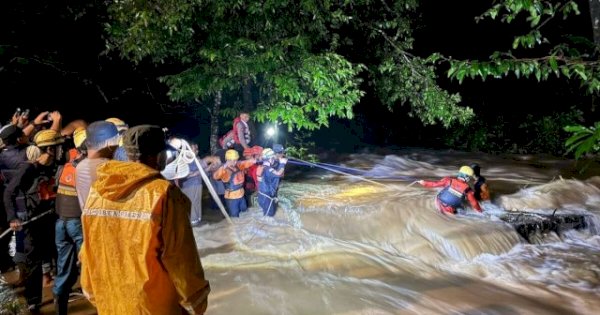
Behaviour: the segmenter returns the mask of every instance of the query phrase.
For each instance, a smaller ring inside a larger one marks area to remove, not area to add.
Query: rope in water
[[[336,173],[346,176],[352,177],[364,181],[389,188],[393,188],[394,187],[366,178],[369,177],[376,179],[389,179],[405,181],[413,181],[412,185],[417,179],[412,177],[406,176],[369,176],[365,175],[367,171],[358,169],[340,166],[331,164],[314,162],[305,161],[297,158],[290,158],[291,164],[307,166],[315,167],[319,168]]]
[[[397,187],[392,186],[388,185],[368,179],[366,177],[349,173],[344,171],[336,170],[335,168],[329,167],[324,165],[311,162],[302,160],[297,158],[292,158],[289,160],[299,162],[305,165],[321,168],[335,173],[351,177],[367,182],[384,187],[390,189],[397,189]],[[297,165],[301,165],[302,164],[294,163]]]

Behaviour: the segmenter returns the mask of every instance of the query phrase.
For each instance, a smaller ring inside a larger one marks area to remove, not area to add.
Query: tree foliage
[[[600,96],[600,45],[587,38],[565,34],[561,37],[548,38],[543,31],[553,23],[559,23],[564,20],[580,13],[579,7],[576,1],[519,0],[497,0],[492,7],[475,19],[479,21],[489,19],[499,21],[503,23],[525,25],[528,31],[514,37],[511,49],[504,51],[496,51],[486,60],[448,60],[450,67],[447,74],[449,78],[455,79],[462,83],[465,78],[486,80],[488,78],[504,78],[510,76],[518,78],[533,78],[538,81],[545,81],[553,77],[577,83],[588,95]],[[574,151],[577,157],[586,152],[591,152],[597,149],[600,142],[600,133],[594,131],[594,127],[589,128],[577,125],[573,125],[564,129],[574,135],[567,141],[568,152]]]
[[[488,60],[449,60],[450,64],[448,76],[461,82],[467,77],[485,79],[489,77],[500,78],[512,75],[516,77],[534,78],[538,81],[547,80],[551,75],[569,80],[576,80],[590,94],[600,94],[600,74],[599,47],[589,39],[581,37],[576,37],[565,34],[565,38],[557,39],[562,41],[553,44],[550,39],[542,35],[543,27],[557,18],[567,19],[572,14],[580,15],[576,1],[515,0],[501,0],[475,20],[482,20],[488,18],[505,23],[513,23],[519,19],[523,19],[528,22],[529,30],[526,34],[515,36],[512,46],[512,50],[494,52]],[[523,57],[519,55],[527,55],[527,50],[538,48],[534,53],[538,56],[530,57]]]
[[[590,127],[587,127],[579,125],[574,125],[565,127],[565,131],[572,133],[572,136],[566,141],[566,145],[569,152],[574,152],[576,158],[580,158],[584,154],[590,152],[600,152],[600,122],[596,122],[594,126]]]
[[[148,59],[157,63],[172,64],[177,70],[160,78],[170,87],[169,96],[176,101],[207,100],[220,91],[230,95],[240,95],[244,86],[250,82],[257,88],[255,117],[260,121],[281,121],[291,128],[312,129],[327,125],[330,117],[352,118],[352,106],[358,102],[364,94],[363,84],[373,85],[383,103],[391,109],[400,104],[408,104],[410,113],[428,124],[441,122],[447,126],[454,122],[466,122],[473,114],[471,109],[458,106],[460,98],[441,89],[436,83],[435,64],[438,58],[421,58],[410,53],[412,46],[412,17],[417,7],[417,0],[374,1],[370,0],[272,0],[238,1],[216,0],[210,1],[178,0],[145,1],[121,0],[112,2],[109,8],[110,22],[106,26],[109,35],[108,48],[118,50],[124,58],[139,62]]]

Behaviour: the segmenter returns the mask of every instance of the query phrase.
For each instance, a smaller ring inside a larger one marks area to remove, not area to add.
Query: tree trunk
[[[214,100],[214,104],[211,113],[211,125],[210,146],[210,150],[213,155],[216,151],[220,149],[218,142],[219,138],[219,115],[221,104],[222,99],[222,95],[221,91],[218,91],[215,96]]]
[[[243,110],[250,113],[254,109],[252,95],[252,82],[249,78],[244,81],[243,90]]]
[[[252,113],[255,108],[254,106],[252,93],[253,83],[251,79],[246,79],[244,82],[242,94],[243,100],[243,111],[248,113]],[[251,145],[257,144],[257,130],[255,125],[250,121],[248,125],[251,135]]]
[[[600,0],[589,0],[589,5],[590,9],[591,19],[593,30],[593,36],[594,42],[596,45],[600,45]]]

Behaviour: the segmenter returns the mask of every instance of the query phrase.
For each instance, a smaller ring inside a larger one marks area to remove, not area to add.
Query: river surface
[[[226,220],[204,225],[194,230],[206,275],[212,287],[207,314],[551,314],[600,314],[600,177],[595,164],[588,168],[585,175],[577,174],[572,161],[548,157],[522,156],[497,156],[411,149],[397,151],[392,154],[356,154],[344,157],[340,165],[367,170],[371,176],[391,176],[401,180],[382,180],[375,183],[348,176],[297,166],[288,167],[290,174],[304,172],[304,177],[287,176],[279,190],[280,206],[274,218],[264,218],[260,209],[253,207],[229,224]],[[429,189],[413,184],[411,179],[433,179],[455,175],[460,165],[479,162],[492,191],[492,202],[482,204],[485,213],[481,216],[468,207],[455,216],[443,215],[436,211],[433,201],[438,189]],[[530,243],[520,236],[511,225],[499,219],[503,212],[513,210],[550,214],[555,210],[559,213],[585,214],[587,218],[588,229],[540,235]]]

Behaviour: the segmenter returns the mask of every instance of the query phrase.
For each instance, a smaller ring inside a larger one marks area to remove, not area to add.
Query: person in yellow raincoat
[[[98,177],[91,190],[82,213],[84,241],[80,254],[81,266],[81,284],[85,295],[97,309],[99,314],[158,314],[203,314],[207,306],[207,298],[210,290],[209,283],[205,278],[189,219],[191,207],[190,201],[178,188],[161,177],[159,171],[165,164],[160,162],[161,153],[165,147],[164,133],[158,126],[140,125],[129,129],[124,135],[123,140],[130,162],[108,161],[97,168]]]

